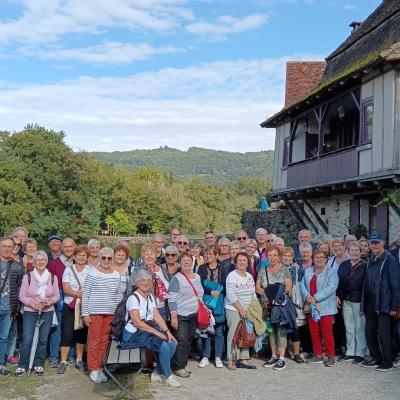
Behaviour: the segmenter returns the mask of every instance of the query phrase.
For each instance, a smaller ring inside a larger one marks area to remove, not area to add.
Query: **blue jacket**
[[[319,305],[320,316],[334,315],[337,314],[336,291],[339,281],[337,271],[331,268],[324,268],[326,269],[317,275],[317,292],[314,296]],[[314,268],[306,268],[300,287],[302,296],[304,300],[310,293],[310,282],[314,273]]]

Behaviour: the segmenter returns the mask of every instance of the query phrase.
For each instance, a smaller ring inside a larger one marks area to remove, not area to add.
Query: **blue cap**
[[[381,235],[377,233],[374,233],[370,235],[368,241],[369,243],[374,242],[375,242],[379,243],[383,241],[382,235]]]

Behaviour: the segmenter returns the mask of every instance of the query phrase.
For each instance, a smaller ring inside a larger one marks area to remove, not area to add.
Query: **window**
[[[361,128],[361,144],[372,143],[373,123],[373,117],[374,109],[372,97],[362,102],[361,117],[362,121]]]
[[[289,165],[290,145],[290,138],[288,137],[287,136],[284,140],[283,157],[283,166],[287,166]]]

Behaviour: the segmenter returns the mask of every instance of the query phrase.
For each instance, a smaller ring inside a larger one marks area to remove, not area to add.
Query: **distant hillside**
[[[237,153],[192,147],[185,151],[167,147],[162,147],[158,149],[106,152],[95,152],[91,154],[98,159],[112,164],[119,165],[134,169],[141,166],[154,166],[164,171],[170,171],[175,175],[183,179],[189,179],[195,176],[200,176],[207,182],[227,185],[234,180],[245,177],[264,177],[271,181],[272,177],[273,157],[274,151],[266,151],[243,153]]]

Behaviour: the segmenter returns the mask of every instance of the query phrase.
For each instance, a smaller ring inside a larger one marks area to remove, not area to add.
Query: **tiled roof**
[[[296,62],[292,61],[287,63],[286,70],[286,85],[285,104],[285,108],[290,106],[297,102],[318,85],[320,81],[325,68],[325,62],[313,61]]]

